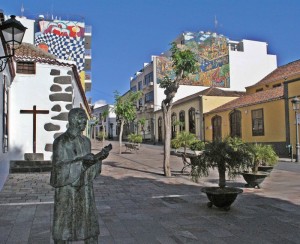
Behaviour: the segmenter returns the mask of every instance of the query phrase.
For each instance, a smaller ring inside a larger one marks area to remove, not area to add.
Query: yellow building
[[[223,90],[213,87],[211,87],[202,91],[178,100],[173,104],[171,117],[172,121],[172,138],[175,137],[177,132],[184,131],[188,131],[196,135],[200,140],[205,140],[203,118],[203,114],[221,105],[237,98],[245,94],[244,92],[232,91],[227,91]],[[162,142],[164,139],[164,126],[162,110],[155,111],[155,142]],[[179,125],[177,121],[182,123]]]
[[[299,60],[277,68],[272,72],[260,81],[252,86],[246,88],[246,95],[231,101],[204,114],[205,134],[205,139],[209,141],[219,138],[223,138],[227,136],[239,136],[246,142],[256,142],[272,144],[279,155],[288,155],[288,151],[287,146],[292,144],[295,148],[295,114],[292,108],[291,98],[300,95],[300,60]]]

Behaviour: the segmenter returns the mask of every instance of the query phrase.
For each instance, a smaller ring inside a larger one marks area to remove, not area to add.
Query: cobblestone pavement
[[[300,165],[295,163],[280,161],[271,174],[263,183],[261,189],[244,188],[245,181],[241,178],[228,181],[228,185],[242,188],[245,192],[239,196],[228,212],[215,208],[206,208],[207,198],[201,191],[202,186],[217,185],[217,172],[211,172],[210,176],[203,178],[197,183],[192,182],[188,173],[181,174],[182,163],[181,159],[175,156],[171,156],[171,161],[173,176],[168,178],[162,175],[163,150],[161,146],[147,145],[142,145],[138,152],[128,152],[118,155],[118,143],[113,142],[113,149],[109,156],[103,163],[102,173],[95,181],[94,186],[99,218],[100,230],[99,243],[141,244],[160,243],[164,244],[195,243],[235,243],[239,244],[250,243],[300,243]],[[49,183],[50,173],[41,173],[37,174],[10,174],[0,194],[0,243],[18,244],[34,243],[38,244],[53,243],[51,236],[51,229],[53,206],[53,190]],[[95,152],[101,148],[101,142],[92,144]]]

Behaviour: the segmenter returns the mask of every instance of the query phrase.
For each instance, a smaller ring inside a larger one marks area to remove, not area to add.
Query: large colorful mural
[[[84,23],[72,21],[68,21],[56,20],[50,21],[40,20],[35,35],[35,44],[41,48],[54,55],[58,58],[66,60],[72,60],[76,62],[78,70],[81,71],[84,69],[84,57],[85,53],[84,42]]]
[[[187,48],[192,51],[195,55],[198,62],[198,72],[192,75],[187,79],[182,82],[182,84],[187,85],[209,86],[222,87],[230,87],[229,57],[228,44],[228,39],[222,35],[219,35],[215,33],[206,33],[202,32],[196,33],[189,32],[184,34],[184,43],[183,48]],[[163,56],[161,56],[156,59],[158,83],[167,75],[171,78],[174,78],[175,74],[172,70],[172,66],[170,58]]]

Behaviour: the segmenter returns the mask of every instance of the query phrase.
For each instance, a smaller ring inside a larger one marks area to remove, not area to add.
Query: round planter
[[[274,167],[272,166],[258,166],[258,171],[261,171],[270,173]]]
[[[242,193],[243,191],[242,189],[231,187],[219,188],[221,187],[205,187],[200,190],[206,194],[210,202],[206,203],[208,207],[212,207],[214,205],[219,208],[221,208],[227,211],[229,210],[231,205],[235,200],[238,194]]]
[[[244,178],[247,183],[245,186],[247,187],[251,187],[256,188],[254,187],[260,188],[260,184],[264,181],[263,180],[270,174],[266,172],[259,172],[255,173],[249,172],[243,172],[242,174]]]

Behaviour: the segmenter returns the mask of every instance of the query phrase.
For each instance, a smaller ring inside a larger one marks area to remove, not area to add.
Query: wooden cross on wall
[[[36,105],[34,105],[33,108],[33,110],[20,110],[20,113],[23,114],[33,114],[33,153],[36,153],[36,115],[39,114],[49,114],[49,110],[38,110],[36,109]]]

